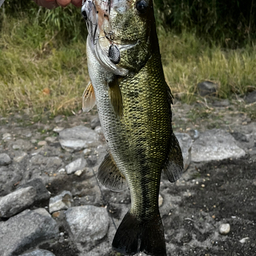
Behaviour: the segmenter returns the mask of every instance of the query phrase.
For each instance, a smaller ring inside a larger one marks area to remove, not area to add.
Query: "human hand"
[[[83,6],[82,5],[82,0],[34,0],[34,2],[40,6],[47,7],[45,8],[51,9],[59,6],[64,7],[70,4],[71,3],[76,6],[79,7]]]

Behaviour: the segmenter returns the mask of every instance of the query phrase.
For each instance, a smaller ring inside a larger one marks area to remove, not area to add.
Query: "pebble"
[[[245,237],[246,238],[242,238],[241,240],[238,241],[243,244],[247,242],[250,238],[249,237]]]
[[[64,130],[64,127],[58,127],[58,126],[54,128],[53,131],[57,133],[59,133]]]
[[[219,228],[219,233],[223,235],[225,235],[229,233],[230,231],[230,224],[226,223],[227,224],[221,224]]]
[[[92,243],[101,239],[106,236],[109,226],[109,218],[108,213],[106,208],[89,205],[85,206],[81,206],[69,208],[65,213],[66,217],[67,224],[69,228],[70,237],[75,241],[83,243],[86,242]]]
[[[30,206],[35,202],[36,195],[36,191],[33,187],[29,186],[31,187],[22,188],[15,191],[1,198],[0,199],[0,217],[8,218],[14,215]]]
[[[25,152],[21,152],[18,156],[14,157],[13,160],[14,161],[18,163],[19,163],[27,156],[29,155]]]
[[[40,141],[36,144],[39,146],[43,146],[47,145],[47,142],[45,141]]]
[[[80,158],[78,159],[77,159],[74,161],[70,163],[65,167],[66,169],[67,174],[71,174],[77,171],[78,170],[80,170],[84,168],[87,164],[86,160],[84,158]]]
[[[1,153],[3,154],[0,154],[0,166],[10,165],[9,164],[11,163],[11,159],[9,155],[5,153]]]
[[[75,172],[75,175],[79,177],[80,176],[82,175],[83,171],[84,170],[79,170]]]
[[[163,196],[162,198],[161,194],[159,194],[158,200],[158,204],[160,208],[163,204]]]
[[[67,208],[71,207],[72,199],[72,195],[70,191],[63,191],[62,193],[54,197],[50,198],[49,207],[49,212],[51,213],[56,212],[62,210],[69,209]]]
[[[2,140],[7,141],[12,139],[12,137],[10,133],[4,133],[2,137]]]

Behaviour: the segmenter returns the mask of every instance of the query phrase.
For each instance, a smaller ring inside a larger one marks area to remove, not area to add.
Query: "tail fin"
[[[141,251],[149,255],[156,256],[166,256],[166,249],[164,235],[164,231],[161,219],[159,214],[155,216],[149,220],[139,220],[134,217],[129,211],[125,216],[123,220],[118,228],[113,241],[112,246],[114,250],[126,255],[133,255]]]

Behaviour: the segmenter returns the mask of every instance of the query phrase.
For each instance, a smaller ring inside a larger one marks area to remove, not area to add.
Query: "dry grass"
[[[28,19],[14,19],[9,17],[8,22],[3,20],[0,37],[0,109],[2,113],[29,108],[40,114],[47,110],[54,114],[66,112],[70,112],[74,109],[81,108],[81,97],[88,80],[85,43],[83,39],[63,44],[61,40],[56,40],[56,35],[47,31],[36,23],[31,24]],[[179,36],[159,31],[160,45],[166,79],[171,88],[173,93],[183,95],[182,99],[188,103],[195,97],[196,85],[201,81],[210,80],[219,84],[218,96],[224,98],[230,97],[234,93],[242,95],[251,90],[256,89],[256,46],[249,46],[243,49],[235,50],[224,50],[217,46],[210,47],[198,39],[191,33],[184,33]]]

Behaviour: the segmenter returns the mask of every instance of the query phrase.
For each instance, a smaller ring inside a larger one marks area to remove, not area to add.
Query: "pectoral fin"
[[[123,104],[121,91],[119,85],[119,79],[122,79],[115,76],[113,80],[108,84],[109,86],[109,94],[112,106],[113,106],[114,112],[115,112],[117,116],[121,117],[123,114]]]
[[[114,191],[118,191],[126,189],[128,187],[127,184],[125,177],[121,174],[116,165],[111,155],[111,154],[108,153],[101,164],[98,169],[98,173],[97,177],[100,182],[106,187]]]
[[[179,179],[183,171],[183,161],[182,152],[180,148],[179,143],[177,139],[174,134],[172,134],[171,143],[170,141],[171,146],[167,161],[166,160],[166,164],[164,168],[164,171],[168,178],[170,182],[174,182]]]
[[[91,81],[90,81],[85,89],[83,93],[82,100],[82,109],[84,112],[88,112],[89,111],[95,106],[96,102],[96,100],[93,86],[92,85]]]

